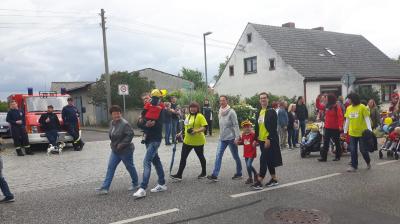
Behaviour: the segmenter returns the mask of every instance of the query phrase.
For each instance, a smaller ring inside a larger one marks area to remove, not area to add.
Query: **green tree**
[[[142,93],[150,91],[156,87],[153,81],[149,81],[144,77],[140,77],[138,72],[117,71],[110,74],[111,90],[111,95],[112,103],[122,106],[123,104],[123,97],[118,94],[118,84],[127,84],[129,87],[129,95],[125,96],[126,106],[128,108],[133,108],[142,107],[142,101],[140,97]],[[105,82],[105,75],[103,74],[96,82],[96,84],[90,88],[88,96],[92,98],[92,103],[98,105],[106,105]]]
[[[355,92],[359,94],[361,102],[362,101],[366,101],[367,103],[370,99],[374,99],[374,100],[378,106],[381,104],[381,100],[379,91],[371,87],[370,88],[368,87],[358,86],[355,90]]]
[[[196,70],[191,69],[183,67],[181,71],[181,75],[180,76],[187,80],[192,81],[194,84],[194,89],[204,89],[206,88],[206,84],[204,80],[203,82],[203,73],[202,73],[196,69]]]
[[[219,80],[219,79],[224,71],[229,61],[229,57],[227,55],[225,58],[225,61],[219,64],[218,73],[218,74],[213,77],[215,81]]]
[[[0,101],[0,112],[7,112],[8,110],[8,103],[4,101]]]

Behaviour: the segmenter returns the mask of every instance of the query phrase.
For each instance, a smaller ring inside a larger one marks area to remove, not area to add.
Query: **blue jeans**
[[[294,137],[293,135],[294,141],[294,146],[297,146],[295,145],[299,143],[298,139],[299,141],[299,129],[294,129]]]
[[[162,164],[158,155],[158,149],[161,143],[162,142],[151,142],[147,144],[146,143],[147,151],[144,160],[143,165],[144,169],[143,174],[143,180],[141,184],[141,188],[146,189],[147,189],[150,177],[151,171],[151,162],[154,165],[158,176],[158,184],[161,185],[165,185],[165,176]]]
[[[169,144],[171,143],[170,140],[171,134],[172,122],[166,122],[168,123],[164,123],[165,131],[165,144]],[[175,139],[174,135],[172,136],[173,140]]]
[[[2,174],[2,170],[0,168],[0,188],[4,196],[8,198],[12,198],[14,197],[12,193],[11,193],[8,185],[5,179]]]
[[[299,123],[300,128],[301,132],[301,137],[304,137],[305,135],[306,121],[307,120],[300,120]]]
[[[296,144],[296,142],[295,137],[296,139],[295,130],[293,129],[288,129],[288,141],[289,147],[295,146]],[[297,137],[298,139],[298,136]]]
[[[172,119],[171,126],[172,124],[171,130],[171,134],[172,136],[176,136],[176,135],[178,131],[178,129],[179,119]],[[173,138],[173,143],[175,143],[176,139]]]
[[[253,164],[254,158],[245,158],[246,166],[249,178],[255,177],[253,178],[256,180],[257,171],[255,169],[252,164]]]
[[[363,141],[362,142],[360,137],[351,137],[350,135],[350,145],[349,145],[351,152],[351,159],[352,167],[356,169],[358,168],[358,142],[360,145],[360,151],[364,159],[367,164],[370,164],[370,161],[369,152],[365,151],[365,147],[363,146],[364,142]]]
[[[104,189],[109,190],[111,183],[115,173],[115,171],[119,163],[122,161],[124,164],[131,177],[132,181],[132,186],[134,187],[138,186],[138,176],[133,161],[133,151],[130,151],[123,154],[117,154],[113,151],[111,151],[106,175],[105,179],[101,188]]]
[[[58,135],[58,131],[56,130],[52,130],[48,131],[45,133],[48,140],[51,145],[56,146],[57,144]]]
[[[221,141],[220,139],[218,146],[216,155],[216,159],[213,173],[212,174],[213,176],[218,177],[221,167],[223,154],[224,154],[225,149],[229,146],[231,152],[234,159],[236,163],[236,175],[241,176],[242,176],[242,170],[241,161],[239,157],[238,150],[238,148],[236,144],[234,144],[234,140],[229,140]]]

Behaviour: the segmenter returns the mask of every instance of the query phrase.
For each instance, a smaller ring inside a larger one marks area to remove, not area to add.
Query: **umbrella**
[[[175,155],[176,151],[176,140],[173,145],[172,152],[172,156],[170,164],[170,168],[169,173],[171,174],[174,162]]]

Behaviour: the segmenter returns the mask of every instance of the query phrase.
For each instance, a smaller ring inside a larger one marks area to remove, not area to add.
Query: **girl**
[[[256,157],[256,145],[257,143],[255,134],[253,130],[252,129],[252,123],[248,120],[246,120],[241,123],[241,127],[243,128],[243,131],[239,141],[238,144],[244,146],[244,156],[248,174],[249,176],[245,183],[246,184],[252,184],[253,182],[253,177],[254,175],[254,180],[257,180],[257,173],[255,169],[252,164],[253,164],[253,162]]]

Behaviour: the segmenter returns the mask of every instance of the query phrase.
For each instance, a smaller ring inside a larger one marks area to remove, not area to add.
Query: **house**
[[[354,84],[350,87],[349,92],[357,86],[364,88],[373,88],[379,91],[383,102],[388,102],[394,89],[400,88],[400,66],[395,63],[363,36],[326,31],[321,27],[310,29],[302,29],[296,28],[294,23],[286,23],[280,27],[248,23],[233,52],[222,75],[214,86],[214,90],[220,94],[239,95],[243,97],[248,97],[261,92],[270,92],[276,95],[284,95],[289,97],[298,96],[305,96],[306,102],[311,105],[320,93],[332,93],[345,96],[348,94],[346,86],[340,81],[345,74],[353,74],[356,79]]]
[[[179,90],[186,89],[190,89],[194,87],[194,86],[193,82],[187,80],[175,75],[164,72],[151,68],[146,68],[144,69],[138,70],[140,78],[141,77],[145,77],[150,81],[154,81],[156,87],[161,89],[165,89],[169,92]]]

